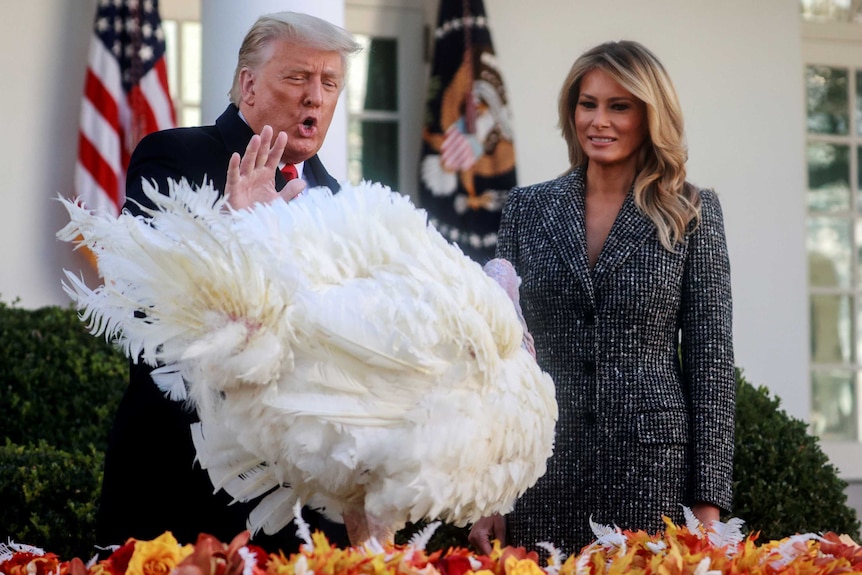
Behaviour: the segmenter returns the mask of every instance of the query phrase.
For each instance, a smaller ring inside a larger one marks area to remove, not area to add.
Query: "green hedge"
[[[80,557],[85,560],[95,554],[96,537],[95,520],[102,475],[103,453],[92,448],[87,452],[67,453],[46,444],[24,446],[8,443],[0,449],[0,532],[15,541],[35,545],[56,553],[62,558]]]
[[[47,307],[34,310],[25,310],[0,302],[0,432],[0,436],[20,445],[35,444],[42,440],[59,449],[67,451],[84,450],[90,444],[103,452],[106,448],[108,428],[128,380],[128,360],[104,340],[90,335],[73,308]]]
[[[72,308],[49,307],[26,311],[0,302],[0,541],[12,540],[41,546],[65,557],[89,557],[94,553],[95,516],[106,441],[112,418],[128,380],[128,364],[123,355],[103,340],[89,335]],[[761,540],[780,538],[799,532],[837,531],[858,538],[860,525],[844,494],[846,483],[840,479],[803,422],[789,417],[765,388],[753,386],[737,374],[736,455],[734,464],[735,516],[745,519],[748,529],[761,532]],[[430,547],[466,546],[466,530],[445,525],[435,536]],[[402,542],[416,529],[415,525],[398,534]]]
[[[788,416],[780,407],[780,399],[771,396],[765,387],[753,387],[738,371],[734,471],[734,516],[744,519],[751,530],[759,531],[761,540],[779,539],[796,533],[833,531],[848,534],[858,541],[860,525],[854,509],[848,507],[845,491],[848,484],[838,476],[837,471],[820,448],[815,437],[808,434],[808,426],[802,421]]]

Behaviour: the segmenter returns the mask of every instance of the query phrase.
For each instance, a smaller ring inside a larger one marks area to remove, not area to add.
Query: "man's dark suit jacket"
[[[231,498],[222,491],[214,494],[208,475],[196,462],[189,426],[198,419],[195,413],[164,397],[152,381],[148,365],[132,363],[129,386],[120,404],[109,439],[98,518],[98,536],[100,544],[120,544],[130,537],[147,541],[169,530],[181,543],[195,543],[199,532],[210,533],[226,543],[246,528],[246,519],[254,504],[231,503]],[[172,129],[151,134],[142,140],[132,155],[128,172],[126,209],[137,215],[141,212],[136,202],[152,207],[142,192],[142,179],[155,180],[161,192],[167,193],[167,179],[185,178],[194,185],[210,179],[218,190],[224,189],[229,158],[233,152],[243,153],[254,131],[239,117],[237,108],[231,105],[217,120],[214,126]],[[257,535],[252,541],[272,552],[279,549],[289,552],[295,551],[300,543],[291,524],[275,536]],[[333,543],[343,546],[348,544],[345,526],[330,522],[317,513],[305,508],[302,517],[315,529],[323,530]],[[314,156],[305,162],[304,175],[310,186],[322,185],[338,192],[338,182],[328,174],[318,157]],[[280,190],[286,184],[282,174],[275,171],[276,188]]]

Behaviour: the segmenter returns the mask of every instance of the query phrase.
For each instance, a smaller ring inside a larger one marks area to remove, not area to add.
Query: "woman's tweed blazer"
[[[682,508],[703,500],[729,510],[731,501],[735,393],[730,276],[721,209],[714,191],[701,191],[701,223],[672,254],[658,240],[654,224],[636,208],[631,192],[626,198],[592,271],[588,265],[585,229],[584,172],[580,168],[559,179],[511,191],[503,211],[496,255],[512,262],[522,280],[520,295],[525,319],[535,341],[538,364],[554,378],[560,414],[556,429],[555,450],[545,475],[520,499],[507,519],[509,543],[530,546],[545,540],[572,554],[594,539],[588,521],[653,532],[663,528],[662,514],[682,522]]]

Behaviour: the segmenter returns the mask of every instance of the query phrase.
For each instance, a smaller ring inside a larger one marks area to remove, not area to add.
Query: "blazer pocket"
[[[686,444],[690,442],[689,429],[689,421],[687,412],[679,410],[670,410],[666,411],[656,411],[637,413],[637,434],[639,442],[649,444]]]

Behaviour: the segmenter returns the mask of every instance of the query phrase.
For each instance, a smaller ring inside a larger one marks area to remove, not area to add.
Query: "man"
[[[162,193],[168,193],[168,179],[186,179],[194,185],[211,180],[216,189],[228,192],[229,203],[237,208],[281,197],[288,201],[305,186],[287,182],[281,170],[294,166],[299,179],[310,186],[326,186],[336,192],[339,184],[326,170],[317,155],[327,133],[346,76],[347,58],[361,47],[345,30],[310,15],[283,12],[262,17],[253,25],[242,43],[230,96],[231,103],[213,126],[173,129],[151,134],[141,141],[132,156],[128,172],[126,209],[139,215],[141,206],[153,206],[143,194],[142,179],[155,182]],[[123,543],[127,538],[150,539],[170,530],[180,542],[194,542],[202,531],[227,542],[243,530],[254,503],[234,503],[223,490],[215,494],[207,473],[197,465],[189,428],[197,415],[165,397],[153,383],[148,365],[132,363],[129,386],[119,408],[109,440],[98,519],[98,539],[103,544]],[[347,545],[346,529],[305,508],[303,518],[315,529],[322,529],[335,544]],[[259,535],[252,540],[268,550],[295,551],[300,543],[290,526],[274,537]],[[263,172],[268,186],[238,185]]]

